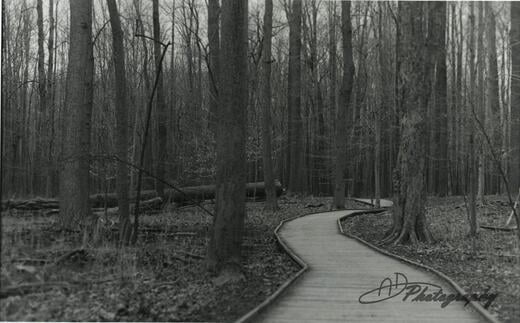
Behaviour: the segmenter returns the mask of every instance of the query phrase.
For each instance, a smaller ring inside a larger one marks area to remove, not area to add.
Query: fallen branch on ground
[[[63,282],[46,282],[42,283],[37,283],[23,284],[16,286],[7,288],[3,290],[0,290],[0,299],[12,296],[20,296],[32,293],[40,292],[47,288],[57,287],[66,288],[70,288],[70,284]]]

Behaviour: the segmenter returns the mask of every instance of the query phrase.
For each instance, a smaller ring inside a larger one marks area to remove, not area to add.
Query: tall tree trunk
[[[402,35],[402,6],[403,2],[397,2],[397,14],[395,18],[396,37],[395,38],[395,68],[394,91],[394,112],[395,116],[392,121],[394,128],[393,134],[397,153],[394,162],[395,167],[392,172],[392,196],[394,203],[394,209],[392,213],[392,227],[386,235],[386,239],[390,240],[395,238],[400,232],[402,228],[402,212],[401,205],[395,201],[399,201],[400,189],[400,157],[399,153],[400,145],[400,133],[401,135],[400,123],[402,115],[402,100],[403,102],[402,94],[404,89],[400,87],[402,82],[401,75],[401,63],[403,60],[403,54],[401,49]]]
[[[426,222],[425,211],[426,194],[425,171],[425,151],[427,135],[425,114],[427,110],[432,78],[431,37],[425,37],[424,21],[425,13],[431,4],[419,2],[401,2],[399,11],[401,36],[399,44],[399,51],[402,58],[400,72],[401,89],[407,89],[402,94],[400,101],[403,114],[401,121],[399,160],[399,170],[396,177],[399,194],[398,200],[394,202],[397,221],[394,221],[394,228],[385,241],[394,241],[394,243],[415,243],[419,241],[431,242],[432,238]]]
[[[512,70],[511,72],[513,76],[511,79],[511,125],[510,138],[511,152],[509,181],[510,181],[510,192],[516,192],[520,186],[520,78],[518,77],[520,74],[520,2],[511,2],[511,21],[510,40],[511,48]]]
[[[48,136],[47,164],[46,185],[46,196],[54,196],[54,178],[55,168],[53,158],[53,151],[55,131],[54,120],[55,112],[56,108],[54,106],[54,47],[55,26],[54,11],[54,0],[49,0],[49,29],[48,52],[47,86],[46,105],[46,109],[49,115],[48,120],[50,128],[50,132]]]
[[[380,83],[378,88],[381,93],[378,95],[379,100],[375,108],[375,123],[374,127],[375,129],[374,133],[375,137],[374,158],[374,177],[375,181],[374,186],[375,191],[376,207],[380,207],[381,189],[380,171],[381,169],[381,114],[386,112],[386,107],[388,100],[386,87],[388,83],[388,78],[384,68],[383,30],[383,21],[382,17],[383,13],[383,8],[380,2],[378,4],[377,36],[378,38],[378,59],[380,74]]]
[[[2,0],[1,7],[3,15],[1,23],[2,28],[1,33],[1,62],[2,66],[1,93],[1,104],[3,115],[0,121],[0,135],[2,139],[0,143],[0,148],[3,153],[7,153],[11,150],[7,145],[8,139],[5,137],[6,133],[5,128],[11,126],[5,116],[10,116],[11,120],[15,118],[11,110],[10,100],[7,99],[7,93],[9,93],[11,88],[11,80],[13,76],[11,70],[11,63],[7,58],[9,51],[10,42],[8,41],[9,29],[9,14],[5,5],[5,0]],[[10,194],[13,188],[6,185],[9,181],[6,170],[7,157],[0,164],[0,175],[4,179],[0,185],[0,198],[3,198],[5,193]],[[17,152],[11,151],[11,156],[14,156]],[[9,136],[10,139],[14,141],[12,136]]]
[[[302,118],[301,113],[301,34],[302,0],[292,0],[292,8],[289,19],[289,60],[288,83],[288,122],[289,126],[288,137],[289,158],[288,162],[289,172],[288,191],[296,193],[301,193],[305,190],[304,186],[303,165],[304,167],[303,154]]]
[[[92,28],[92,0],[70,0],[70,31],[69,60],[67,75],[65,107],[64,119],[62,159],[60,182],[60,218],[63,228],[75,228],[81,225],[87,239],[93,224],[93,218],[90,213],[89,198],[90,134],[93,97],[93,72],[94,68],[93,59]]]
[[[116,156],[123,161],[127,161],[128,133],[128,117],[126,91],[125,56],[123,41],[123,32],[121,26],[116,0],[107,0],[107,4],[109,12],[112,31],[113,53],[115,76],[115,99],[116,121]],[[117,189],[119,213],[119,238],[121,243],[127,245],[130,241],[131,233],[131,229],[129,213],[128,181],[129,171],[128,166],[120,161],[117,165]]]
[[[456,3],[452,3],[449,8],[451,13],[450,26],[451,61],[451,101],[450,110],[448,114],[449,126],[448,131],[449,135],[448,140],[448,159],[447,163],[448,181],[448,195],[454,195],[455,193],[454,187],[456,168],[456,143],[457,139],[456,132],[458,125],[456,121],[457,119],[458,108],[457,103],[457,97],[459,94],[457,91],[457,34],[456,11]]]
[[[447,116],[448,112],[447,88],[446,43],[446,1],[439,1],[433,3],[433,17],[434,43],[433,47],[435,51],[435,64],[436,66],[434,104],[434,139],[433,143],[434,147],[434,167],[431,171],[433,172],[434,192],[442,196],[447,195],[448,175],[448,152],[447,148],[448,136],[448,120]]]
[[[150,94],[151,90],[151,83],[150,76],[148,68],[149,60],[149,54],[147,42],[148,41],[145,37],[141,37],[142,44],[143,50],[143,56],[142,60],[144,84],[144,94],[141,96],[142,100],[141,106],[146,107],[146,103],[147,99]],[[153,173],[153,153],[152,136],[148,136],[146,146],[148,150],[145,155],[145,159],[144,168]],[[140,34],[145,35],[145,30],[142,18],[140,4],[140,0],[134,0],[134,6],[137,19],[137,25],[136,29],[138,29]],[[144,133],[145,126],[144,121],[146,118],[146,112],[145,108],[140,115],[142,124],[141,125],[141,133]]]
[[[13,151],[18,152],[13,155],[13,161],[12,165],[18,165],[19,161],[29,163],[29,152],[28,147],[29,142],[28,138],[29,132],[28,121],[30,117],[30,106],[27,101],[28,93],[28,83],[23,83],[21,92],[22,118],[18,123],[17,137],[13,145]],[[26,0],[24,0],[22,8],[24,12],[23,19],[23,63],[22,82],[28,79],[29,75],[30,49],[30,31],[31,11],[28,7]],[[13,171],[12,183],[12,187],[19,187],[18,191],[24,194],[29,193],[30,187],[29,175],[30,171],[27,167],[25,172],[18,171],[16,167]]]
[[[262,122],[263,156],[263,165],[264,179],[266,191],[267,207],[272,210],[277,209],[277,201],[275,187],[273,167],[272,156],[272,140],[271,129],[272,125],[271,116],[271,102],[272,98],[271,87],[272,41],[272,27],[273,5],[272,0],[265,0],[265,7],[263,32],[264,36],[263,43],[263,52],[262,56],[263,62],[263,80],[262,95],[263,117]]]
[[[215,123],[218,105],[218,91],[219,69],[220,71],[219,62],[220,41],[219,28],[219,0],[209,0],[208,5],[208,35],[209,57],[209,100],[210,104],[209,109],[210,116],[209,117],[210,129],[215,129]]]
[[[328,4],[328,8],[329,42],[328,46],[329,66],[329,113],[329,119],[331,123],[335,124],[336,119],[335,117],[337,109],[337,89],[336,85],[337,79],[337,55],[336,51],[337,47],[336,32],[336,2],[330,1]],[[327,147],[332,147],[333,143],[332,141],[335,138],[331,135],[327,135],[331,140],[327,140]],[[331,186],[329,181],[328,185],[327,190],[331,191]],[[327,166],[329,164],[327,161]]]
[[[197,82],[196,89],[197,91],[195,95],[197,111],[198,115],[202,117],[202,56],[202,52],[200,38],[199,34],[200,28],[200,21],[197,6],[194,0],[192,8],[194,15],[195,27],[194,34],[196,47],[197,63]]]
[[[478,25],[477,64],[477,75],[478,81],[477,104],[473,107],[477,109],[475,115],[484,126],[486,125],[485,106],[485,85],[484,80],[485,60],[484,62],[485,55],[483,37],[485,32],[484,27],[484,6],[483,2],[478,2]],[[488,149],[484,149],[485,144],[483,135],[479,134],[477,137],[478,175],[478,183],[477,196],[480,204],[484,204],[485,184],[485,157],[484,155]]]
[[[40,164],[39,162],[40,158],[45,156],[44,154],[40,154],[39,151],[44,152],[43,148],[45,147],[48,136],[48,128],[43,125],[45,119],[43,118],[47,113],[46,107],[47,101],[47,91],[45,69],[45,62],[44,45],[45,37],[43,25],[43,15],[42,0],[37,0],[36,6],[37,12],[38,45],[38,93],[39,95],[38,110],[35,115],[36,117],[36,122],[35,127],[37,133],[42,134],[39,136],[35,136],[34,140],[35,147],[36,163],[34,168],[39,168],[38,165],[43,165],[46,169],[47,163]]]
[[[246,117],[248,97],[247,62],[248,1],[224,1],[222,5],[221,34],[221,72],[218,114],[218,123],[216,140],[217,144],[216,199],[216,214],[211,235],[207,257],[209,269],[218,273],[220,279],[224,281],[242,278],[240,261],[242,238],[245,215],[245,206],[244,197],[245,193],[246,171],[245,141],[246,135]]]
[[[156,176],[161,179],[165,179],[165,170],[166,158],[168,155],[166,121],[167,123],[167,114],[164,95],[163,77],[161,73],[158,77],[156,100],[156,113],[158,126],[157,131],[158,146],[157,155],[157,167]],[[159,0],[153,0],[153,29],[154,45],[155,71],[156,73],[160,73],[161,67],[161,56],[162,54],[160,41],[161,39],[159,13]],[[164,197],[164,185],[162,181],[156,181],[156,189],[159,196]]]
[[[477,172],[475,153],[475,123],[474,116],[476,112],[475,106],[476,104],[476,75],[475,52],[476,46],[475,27],[474,3],[470,1],[470,17],[469,15],[470,27],[469,61],[470,69],[470,95],[468,116],[469,140],[468,144],[469,156],[468,164],[469,182],[469,212],[470,236],[474,238],[477,233],[476,206],[477,182],[478,173]]]
[[[176,48],[175,43],[175,24],[176,0],[172,0],[172,16],[171,27],[172,31],[171,36],[171,104],[172,116],[170,120],[170,135],[172,143],[170,152],[171,156],[169,159],[173,161],[173,166],[171,169],[171,174],[173,178],[177,178],[179,175],[179,162],[178,149],[179,145],[178,141],[180,129],[178,125],[179,114],[179,107],[177,106],[178,98],[177,88],[176,84],[177,80],[176,57],[175,52]]]
[[[458,94],[456,103],[457,105],[457,123],[462,123],[463,119],[463,114],[465,110],[465,102],[463,96],[463,54],[464,32],[464,28],[462,16],[462,2],[459,7],[458,20],[460,38],[459,38],[457,54],[457,72],[456,89]],[[456,165],[456,180],[457,192],[462,192],[462,187],[465,187],[460,179],[461,178],[463,162],[457,156]],[[456,151],[459,152],[463,149],[462,148],[465,136],[461,129],[464,127],[457,127],[457,138]]]
[[[335,174],[334,206],[339,209],[343,209],[345,202],[345,182],[344,182],[346,166],[347,130],[349,126],[347,123],[347,113],[350,109],[350,103],[353,79],[355,71],[354,67],[352,49],[352,33],[350,13],[350,1],[345,1],[341,3],[341,14],[342,18],[341,22],[342,36],[343,62],[343,73],[342,82],[340,90],[340,104],[337,115],[335,145]]]
[[[45,37],[44,33],[43,24],[43,15],[42,0],[37,0],[37,15],[38,37],[38,80],[39,102],[39,112],[44,114],[46,102],[46,90],[47,92],[46,84],[45,67],[44,44]]]
[[[495,152],[500,150],[502,146],[502,142],[500,128],[500,107],[499,84],[498,67],[496,41],[496,25],[495,14],[493,10],[492,3],[486,1],[486,9],[488,20],[487,32],[488,46],[488,62],[489,69],[487,87],[489,91],[487,98],[487,105],[489,113],[488,122],[490,126],[492,142]],[[500,185],[497,177],[493,175],[492,184],[492,193],[498,194],[500,190]],[[501,154],[497,154],[497,156],[501,156]]]

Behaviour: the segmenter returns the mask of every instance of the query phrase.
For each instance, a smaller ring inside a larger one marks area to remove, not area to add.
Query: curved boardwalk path
[[[438,322],[487,322],[484,318],[469,305],[464,308],[464,302],[454,302],[442,309],[439,302],[411,302],[410,299],[404,302],[402,296],[395,297],[382,302],[370,304],[360,304],[358,300],[360,295],[378,287],[385,276],[394,279],[394,272],[404,273],[410,281],[419,281],[441,285],[445,294],[453,293],[453,289],[446,283],[433,275],[379,253],[354,240],[340,234],[337,223],[337,218],[353,212],[351,209],[343,211],[320,213],[304,216],[285,223],[279,233],[290,249],[308,264],[309,270],[285,291],[277,300],[258,315],[254,321],[261,322]],[[382,200],[382,206],[389,206],[392,202]],[[388,293],[387,289],[382,293]]]

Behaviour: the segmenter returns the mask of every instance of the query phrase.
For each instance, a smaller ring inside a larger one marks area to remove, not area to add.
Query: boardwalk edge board
[[[463,295],[467,294],[455,281],[443,273],[433,268],[387,251],[354,235],[348,233],[343,230],[342,221],[348,218],[361,215],[384,212],[388,210],[388,208],[381,209],[374,209],[355,211],[337,219],[338,228],[340,233],[349,238],[353,239],[374,250],[384,255],[397,260],[414,266],[434,274],[446,282],[460,294]],[[471,300],[469,303],[477,312],[490,322],[495,323],[501,323],[499,320],[477,302]]]

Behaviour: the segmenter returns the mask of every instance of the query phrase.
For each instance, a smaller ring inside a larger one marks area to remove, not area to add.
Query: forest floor
[[[509,323],[520,322],[520,250],[515,231],[510,232],[490,230],[480,228],[474,247],[471,240],[467,235],[469,227],[467,214],[463,197],[451,197],[449,198],[432,198],[428,200],[427,211],[427,216],[433,236],[436,240],[435,244],[403,245],[379,245],[390,252],[432,267],[451,277],[467,292],[483,293],[490,288],[489,292],[498,292],[498,296],[488,310],[497,315],[501,321]],[[382,214],[364,215],[346,219],[343,223],[345,231],[377,245],[392,224],[391,214],[387,212]],[[503,226],[510,212],[505,197],[495,196],[487,196],[484,205],[478,206],[478,220],[481,225]]]
[[[243,262],[246,279],[240,282],[217,285],[205,269],[204,258],[212,219],[195,207],[189,207],[165,209],[161,214],[141,216],[142,229],[137,247],[118,250],[115,246],[117,237],[115,217],[101,218],[105,223],[100,246],[85,250],[80,248],[80,235],[66,235],[57,230],[57,217],[25,212],[3,212],[2,217],[2,231],[0,314],[1,320],[44,321],[228,321],[238,318],[259,304],[300,269],[278,245],[273,232],[281,220],[299,215],[329,210],[330,198],[309,198],[297,199],[283,196],[279,201],[280,209],[276,212],[264,211],[264,202],[248,202],[243,251]],[[347,207],[365,208],[360,204],[349,200]],[[206,202],[205,207],[212,209],[214,205]]]

